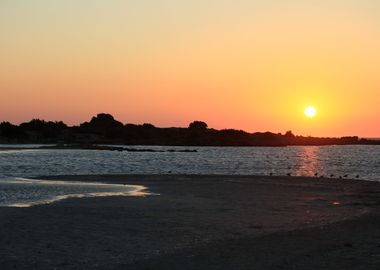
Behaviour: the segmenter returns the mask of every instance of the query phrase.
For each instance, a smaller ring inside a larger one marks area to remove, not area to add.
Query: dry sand
[[[380,183],[348,180],[308,178],[235,176],[129,175],[125,176],[72,176],[50,177],[45,179],[134,184],[145,185],[151,193],[161,194],[144,197],[110,197],[75,199],[68,199],[51,204],[24,208],[0,208],[0,269],[266,269],[380,269],[380,216],[378,210],[380,203]]]

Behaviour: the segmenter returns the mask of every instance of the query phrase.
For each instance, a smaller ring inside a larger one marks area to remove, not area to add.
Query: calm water
[[[380,181],[380,146],[324,146],[320,147],[309,146],[305,147],[187,147],[189,149],[198,149],[196,153],[154,152],[126,152],[104,151],[66,150],[21,150],[0,152],[0,178],[11,177],[28,177],[45,175],[106,174],[150,174],[169,173],[202,174],[240,174],[267,175],[271,172],[275,175],[284,175],[288,173],[300,176],[313,176],[315,172],[326,175],[341,175],[348,174],[352,176],[359,174],[362,179]],[[166,147],[151,146],[139,148],[148,148],[160,150],[171,149],[185,149],[186,147]]]
[[[20,186],[20,183],[6,184],[5,179],[13,180],[17,177],[25,178],[46,175],[115,174],[158,174],[162,173],[185,174],[228,174],[235,175],[239,174],[266,175],[284,175],[288,173],[299,176],[312,176],[317,172],[321,175],[329,175],[342,176],[347,174],[353,178],[357,175],[362,179],[380,181],[380,146],[324,146],[320,147],[308,146],[305,147],[181,147],[177,149],[195,149],[199,151],[194,153],[168,152],[126,152],[104,151],[66,150],[26,150],[0,151],[0,191],[0,205],[5,193],[5,185],[13,185]],[[68,191],[65,186],[59,196],[67,194],[95,193],[99,190],[90,189],[87,193],[75,185]],[[143,146],[139,148],[150,148],[159,150],[176,149],[176,147]],[[39,185],[42,194],[47,190],[45,185]],[[109,192],[109,189],[101,192]],[[35,183],[30,185],[36,187]]]

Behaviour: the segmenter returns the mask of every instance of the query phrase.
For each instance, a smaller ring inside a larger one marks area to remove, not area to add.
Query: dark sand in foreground
[[[378,211],[380,203],[380,183],[349,180],[278,177],[226,176],[189,176],[161,175],[135,176],[73,176],[49,177],[55,180],[97,181],[111,183],[139,184],[148,187],[150,192],[160,194],[144,197],[106,197],[64,200],[48,205],[42,205],[29,208],[0,208],[0,269],[266,269],[380,269],[380,216]]]

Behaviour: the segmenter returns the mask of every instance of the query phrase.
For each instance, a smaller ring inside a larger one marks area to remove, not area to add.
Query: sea
[[[36,204],[47,203],[69,197],[80,197],[136,194],[142,187],[109,184],[51,181],[38,180],[40,176],[73,175],[123,174],[204,174],[245,175],[303,176],[339,178],[351,178],[372,181],[380,181],[380,146],[353,145],[347,146],[299,146],[277,147],[201,147],[149,146],[125,146],[129,148],[142,149],[149,149],[154,151],[142,152],[91,150],[63,150],[21,149],[37,147],[40,145],[0,145],[0,148],[20,148],[7,151],[0,151],[0,206],[30,206]],[[194,152],[182,152],[177,150],[197,150]]]

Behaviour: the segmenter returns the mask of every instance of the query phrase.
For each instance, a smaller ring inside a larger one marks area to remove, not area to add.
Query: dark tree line
[[[94,117],[89,122],[85,122],[77,126],[70,127],[61,121],[56,122],[34,119],[29,122],[18,125],[14,125],[8,122],[4,122],[0,123],[0,143],[47,143],[86,144],[98,144],[102,143],[113,144],[146,145],[171,145],[204,146],[275,146],[298,145],[309,145],[380,144],[380,142],[364,139],[359,139],[358,137],[326,138],[295,136],[290,130],[284,134],[267,132],[262,132],[250,133],[240,130],[229,129],[217,130],[209,128],[205,122],[199,121],[195,121],[189,124],[188,128],[180,128],[176,127],[166,128],[159,128],[147,123],[141,125],[131,124],[124,124],[116,120],[109,114],[101,113]]]

